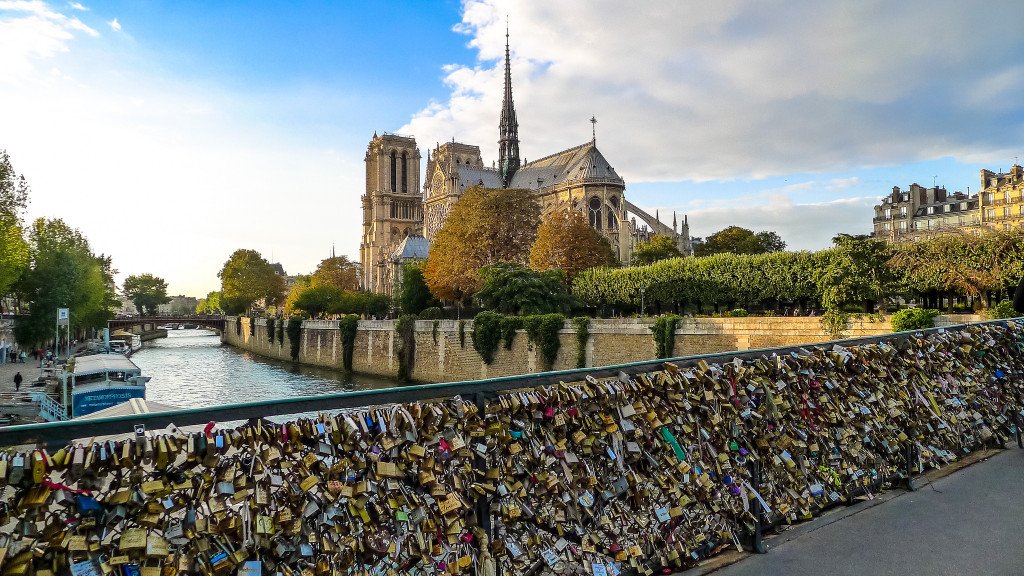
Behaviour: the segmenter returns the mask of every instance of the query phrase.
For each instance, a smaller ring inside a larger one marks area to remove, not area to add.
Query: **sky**
[[[0,145],[33,187],[28,217],[61,218],[87,235],[96,253],[111,254],[120,277],[149,272],[167,279],[170,293],[201,296],[220,287],[217,273],[235,248],[253,248],[291,273],[308,273],[333,250],[358,259],[365,148],[375,131],[415,135],[425,161],[427,148],[452,139],[481,146],[485,161],[496,159],[506,25],[511,39],[512,71],[522,156],[528,161],[589,140],[595,116],[597,145],[627,183],[627,198],[669,223],[673,212],[687,216],[692,236],[705,236],[730,225],[778,232],[792,249],[823,249],[836,233],[869,233],[873,206],[895,186],[938,184],[952,191],[978,191],[980,169],[1005,170],[1024,159],[1024,1],[797,2],[744,1],[627,3],[609,0],[318,2],[60,1],[0,0]]]

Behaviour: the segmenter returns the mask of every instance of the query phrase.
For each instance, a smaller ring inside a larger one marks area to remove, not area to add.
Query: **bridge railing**
[[[797,346],[785,346],[687,356],[596,367],[573,369],[469,381],[399,386],[388,388],[246,402],[137,415],[103,418],[86,421],[70,421],[0,427],[0,447],[25,444],[58,445],[75,439],[132,432],[138,423],[150,429],[167,427],[170,423],[178,426],[201,425],[213,421],[240,421],[250,419],[420,401],[457,396],[475,398],[479,395],[489,399],[501,392],[597,378],[617,377],[620,373],[629,376],[660,370],[667,362],[683,368],[695,366],[701,363],[720,363],[737,359],[747,361],[773,355],[783,356],[802,351],[902,341],[918,335],[960,330],[973,326],[1004,325],[1008,322],[1024,322],[1024,317],[956,325],[867,337],[844,339]]]
[[[0,432],[0,444],[57,443],[50,455],[28,446],[2,458],[8,488],[0,492],[0,513],[16,514],[19,537],[9,540],[4,573],[99,573],[111,565],[158,570],[159,563],[189,574],[358,573],[423,573],[534,574],[546,564],[599,574],[668,572],[687,567],[753,534],[755,550],[761,525],[808,519],[826,508],[920,472],[921,465],[942,466],[972,451],[1007,441],[1020,417],[1024,392],[1024,324],[1019,319],[809,345],[696,356],[480,381],[423,385],[96,420],[11,427]],[[203,431],[156,430],[170,422],[179,425],[209,423]],[[267,416],[319,412],[275,424]],[[119,441],[95,437],[130,431]],[[324,411],[354,408],[336,415]]]

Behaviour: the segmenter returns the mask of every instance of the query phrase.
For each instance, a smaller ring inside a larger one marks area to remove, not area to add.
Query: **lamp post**
[[[642,317],[644,314],[644,308],[645,310],[644,302],[646,287],[646,286],[640,288],[641,296],[641,310],[640,312]]]

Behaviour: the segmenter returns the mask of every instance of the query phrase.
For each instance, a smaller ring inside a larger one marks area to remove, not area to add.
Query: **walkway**
[[[796,527],[768,541],[768,554],[750,556],[733,565],[714,572],[715,576],[782,575],[788,576],[973,575],[1024,575],[1024,483],[1024,450],[1014,448],[994,453],[991,459],[970,466],[922,487],[916,492],[892,491],[875,500],[858,504]],[[707,573],[696,568],[683,575]]]

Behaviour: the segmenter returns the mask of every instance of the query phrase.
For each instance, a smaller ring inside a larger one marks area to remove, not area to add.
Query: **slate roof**
[[[404,238],[391,255],[391,259],[397,261],[412,259],[423,259],[427,258],[430,245],[430,241],[421,235],[413,234]]]
[[[534,190],[575,182],[594,179],[608,181],[625,186],[625,182],[615,171],[593,142],[586,143],[528,163],[520,167],[513,177],[510,187]],[[471,186],[480,185],[490,188],[501,188],[501,179],[499,172],[492,168],[478,168],[467,166],[456,166],[459,176],[460,192]]]

